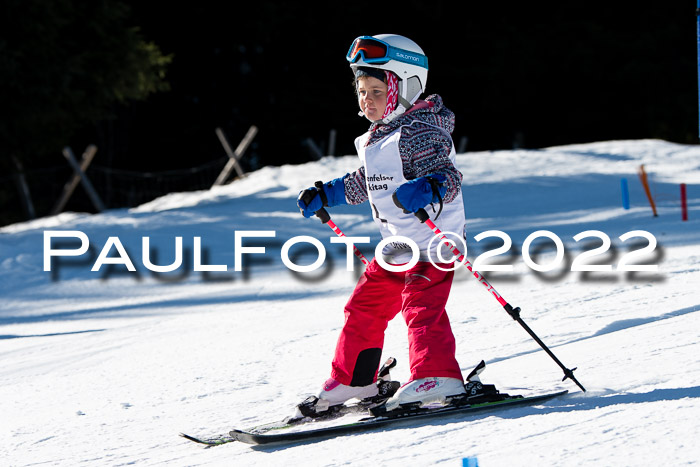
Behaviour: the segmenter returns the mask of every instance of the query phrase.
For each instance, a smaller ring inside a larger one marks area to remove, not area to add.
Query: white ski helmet
[[[354,74],[362,67],[374,68],[393,72],[399,78],[399,92],[397,109],[385,120],[389,120],[401,114],[411,107],[425,90],[428,71],[428,60],[423,51],[415,42],[403,36],[392,34],[382,34],[373,36],[360,36],[353,41],[346,57]]]

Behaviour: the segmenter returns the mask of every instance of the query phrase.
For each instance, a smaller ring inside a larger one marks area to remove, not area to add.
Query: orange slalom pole
[[[639,176],[641,182],[643,186],[653,212],[654,217],[658,216],[655,204],[649,187],[647,175],[644,169],[643,163],[640,167]]]

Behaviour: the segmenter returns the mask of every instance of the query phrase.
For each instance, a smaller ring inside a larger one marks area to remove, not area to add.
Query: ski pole
[[[451,249],[452,253],[458,256],[457,261],[464,265],[474,276],[496,299],[503,307],[507,313],[525,329],[528,333],[553,360],[557,363],[564,373],[564,378],[561,380],[571,379],[584,393],[586,390],[573,374],[576,368],[568,369],[541,340],[524,321],[520,317],[520,308],[511,306],[496,290],[486,279],[482,274],[474,270],[472,265],[467,259],[459,250],[442,232],[429,217],[427,212],[421,208],[414,214],[419,220],[432,230],[435,235],[446,245]]]
[[[344,237],[346,236],[336,224],[331,220],[330,216],[325,208],[321,207],[320,209],[315,212],[316,216],[320,219],[322,223],[326,224],[332,229],[334,233],[340,237]],[[369,264],[369,261],[353,243],[353,250],[355,255],[365,266]],[[325,197],[325,193],[323,191],[323,183],[320,181],[316,181],[315,185],[322,197],[322,201]],[[308,204],[311,200],[303,199]]]
[[[330,218],[330,217],[324,207],[316,213],[318,215],[322,210],[326,217],[327,215],[327,221],[324,222],[332,229],[334,233],[340,237],[345,237],[345,235],[340,229]],[[353,250],[356,257],[359,258],[362,263],[366,266],[369,264],[369,261],[353,243]],[[319,216],[322,221],[323,223],[323,217]]]

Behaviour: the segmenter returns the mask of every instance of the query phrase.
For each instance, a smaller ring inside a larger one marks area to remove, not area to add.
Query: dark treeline
[[[243,162],[246,169],[312,160],[313,155],[303,143],[308,137],[324,148],[331,128],[337,130],[336,154],[354,154],[353,138],[367,129],[367,122],[358,116],[350,71],[344,56],[354,36],[391,32],[409,36],[421,45],[431,61],[427,93],[439,93],[457,116],[455,142],[468,137],[467,151],[538,147],[614,139],[656,138],[685,143],[697,143],[697,82],[695,2],[655,2],[655,6],[625,2],[561,2],[557,5],[507,4],[486,6],[481,2],[414,1],[365,3],[341,2],[222,2],[102,1],[100,10],[81,11],[83,2],[66,0],[54,2],[66,6],[58,34],[75,34],[72,54],[100,43],[100,36],[127,37],[108,47],[133,43],[147,46],[146,89],[101,103],[104,111],[86,115],[94,109],[75,105],[74,119],[58,129],[40,114],[3,127],[0,137],[16,134],[20,124],[33,142],[45,135],[41,145],[16,142],[13,154],[1,153],[5,175],[17,168],[7,160],[13,155],[24,161],[25,171],[66,164],[60,154],[63,145],[71,145],[78,152],[92,142],[100,148],[95,163],[113,169],[152,171],[194,167],[225,156],[213,130],[220,126],[235,145],[254,123],[260,130]],[[71,92],[100,85],[119,58],[106,55],[92,70],[76,82]],[[3,19],[26,39],[45,30],[36,22],[56,20],[55,16],[17,17]],[[3,206],[5,221],[22,218],[18,205]],[[91,21],[90,15],[115,15],[116,21]],[[60,76],[41,84],[50,95]],[[131,31],[131,36],[106,30],[104,24]],[[0,56],[7,53],[8,42],[0,42]],[[11,104],[18,91],[1,99]],[[3,112],[3,119],[12,120],[14,115]],[[0,70],[13,69],[0,61]],[[33,96],[18,96],[30,103]]]

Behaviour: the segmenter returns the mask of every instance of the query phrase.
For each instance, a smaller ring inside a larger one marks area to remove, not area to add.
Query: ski
[[[509,395],[498,391],[494,385],[482,383],[479,376],[484,370],[486,365],[483,360],[470,372],[464,385],[465,393],[447,398],[442,405],[430,404],[422,407],[419,403],[406,404],[390,411],[386,410],[385,401],[398,391],[399,383],[390,379],[389,370],[397,364],[395,358],[389,358],[379,371],[378,395],[353,404],[324,407],[317,396],[310,396],[297,406],[297,415],[278,421],[263,424],[244,430],[235,429],[224,435],[219,435],[209,438],[201,438],[181,433],[180,436],[191,441],[209,446],[218,446],[236,441],[255,445],[277,443],[301,442],[338,436],[359,431],[369,430],[400,421],[455,415],[466,416],[476,413],[491,411],[522,405],[531,405],[567,394],[567,390],[534,396]]]
[[[395,358],[389,357],[378,371],[377,395],[354,404],[333,406],[317,413],[318,397],[310,396],[297,406],[299,414],[293,417],[288,417],[282,420],[260,425],[248,430],[259,434],[275,430],[282,430],[305,424],[331,421],[352,414],[366,414],[373,408],[381,405],[398,390],[400,383],[395,381],[391,381],[390,370],[394,368],[397,363]],[[202,438],[180,433],[181,437],[191,441],[209,446],[217,446],[238,440],[230,435],[219,435],[207,438]]]
[[[259,425],[249,429],[247,431],[259,434],[275,431],[288,429],[296,426],[308,424],[315,424],[322,422],[331,421],[352,414],[367,414],[369,409],[367,405],[359,403],[357,404],[345,405],[334,407],[333,410],[313,418],[308,417],[296,418],[289,417],[283,420]],[[207,438],[201,437],[197,437],[183,433],[179,433],[181,437],[199,444],[210,446],[217,446],[237,441],[235,437],[228,435],[219,435]]]
[[[338,436],[360,431],[364,431],[385,426],[394,423],[417,419],[426,419],[453,415],[466,416],[477,413],[506,409],[515,406],[531,405],[542,402],[567,394],[567,390],[557,392],[527,397],[517,396],[507,396],[501,400],[485,402],[463,403],[457,402],[451,405],[439,407],[404,407],[379,415],[367,417],[354,422],[320,428],[297,431],[280,430],[280,432],[272,433],[270,429],[260,431],[255,429],[245,431],[234,429],[229,433],[230,439],[248,444],[257,445],[287,443],[303,441],[310,441]]]
[[[184,433],[180,433],[180,436],[188,440],[201,444],[208,446],[216,446],[236,441],[236,438],[232,437],[228,435],[222,435],[210,438],[198,438]]]

